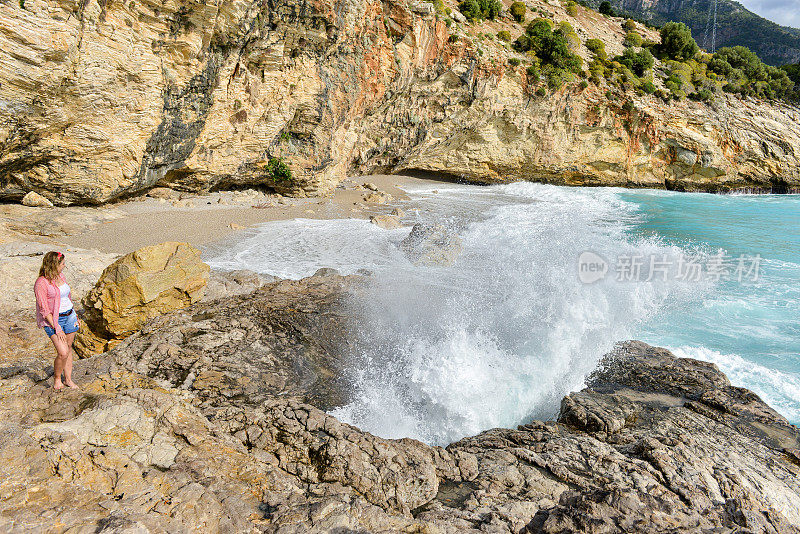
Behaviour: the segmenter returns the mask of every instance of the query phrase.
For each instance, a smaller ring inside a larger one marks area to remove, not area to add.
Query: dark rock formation
[[[202,406],[258,406],[268,399],[279,397],[296,399],[326,409],[340,405],[345,397],[338,384],[340,357],[346,341],[346,318],[342,307],[345,291],[355,283],[356,278],[344,278],[334,274],[324,273],[301,281],[281,280],[267,285],[250,294],[228,297],[206,302],[179,312],[158,317],[108,355],[109,370],[124,368],[163,381],[171,387],[193,391],[203,402]]]

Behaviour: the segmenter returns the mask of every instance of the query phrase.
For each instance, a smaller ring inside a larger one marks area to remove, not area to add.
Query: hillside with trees
[[[714,51],[723,47],[744,46],[755,52],[766,64],[778,66],[800,62],[800,29],[781,26],[746,9],[739,3],[732,0],[718,0],[717,9],[717,25]],[[712,52],[713,0],[614,0],[609,2],[614,14],[630,17],[659,26],[671,21],[685,23],[691,30],[700,46]],[[588,0],[586,4],[598,10],[603,0]]]

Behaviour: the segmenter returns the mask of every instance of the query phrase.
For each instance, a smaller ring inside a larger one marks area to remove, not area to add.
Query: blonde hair
[[[49,251],[44,255],[39,272],[39,276],[43,276],[51,281],[55,280],[58,276],[58,267],[64,256],[61,252]]]

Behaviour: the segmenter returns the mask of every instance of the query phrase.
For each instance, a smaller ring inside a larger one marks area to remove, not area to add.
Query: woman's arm
[[[34,290],[36,301],[38,308],[44,317],[48,312],[50,312],[48,303],[47,294],[47,290],[44,279],[41,277],[36,280],[34,286]]]
[[[58,322],[54,318],[54,313],[52,309],[50,311],[47,296],[47,290],[44,279],[40,278],[35,283],[34,289],[36,300],[42,315],[45,320],[55,331],[57,335],[62,341],[66,342],[66,337]]]

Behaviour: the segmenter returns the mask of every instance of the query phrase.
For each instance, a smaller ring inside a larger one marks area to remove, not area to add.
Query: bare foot
[[[66,383],[66,386],[73,389],[80,389],[78,385],[71,381]]]
[[[55,383],[54,381],[53,389],[56,391],[61,391],[64,387],[64,386],[60,381],[56,381]]]

